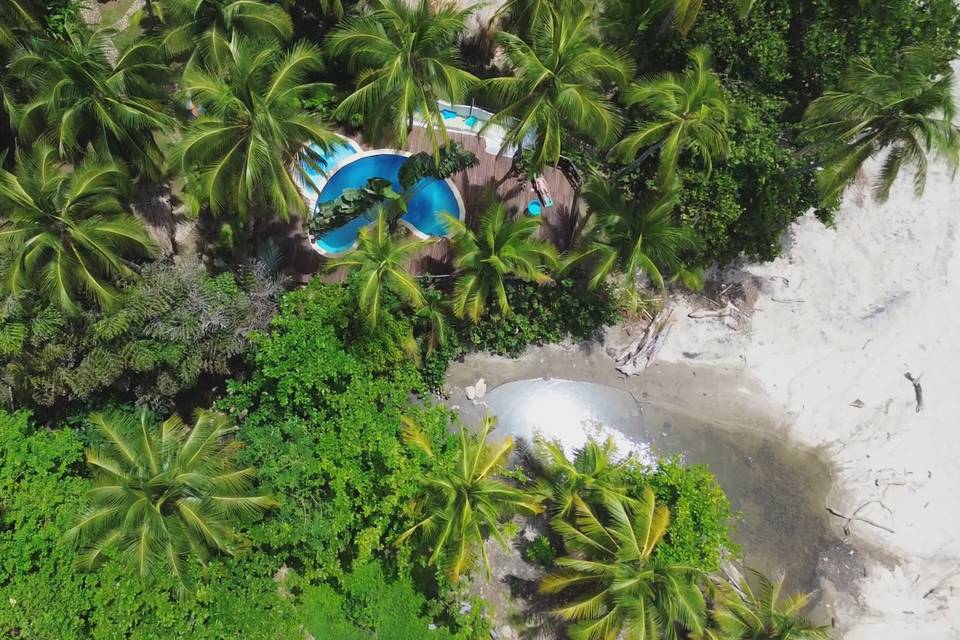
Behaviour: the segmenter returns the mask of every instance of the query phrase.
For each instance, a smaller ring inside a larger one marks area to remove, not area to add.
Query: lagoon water
[[[578,434],[582,441],[584,425],[599,437],[614,436],[620,450],[631,448],[643,456],[681,455],[686,463],[708,465],[727,494],[734,510],[740,513],[733,538],[743,547],[743,563],[774,576],[786,569],[787,589],[813,591],[819,587],[818,572],[833,571],[822,564],[847,562],[849,552],[830,528],[824,503],[831,483],[829,468],[814,454],[768,437],[735,431],[662,409],[635,398],[633,394],[601,384],[554,379],[537,379],[509,382],[492,389],[482,401],[489,411],[498,416],[498,432],[529,438],[537,432],[568,442],[567,434]]]

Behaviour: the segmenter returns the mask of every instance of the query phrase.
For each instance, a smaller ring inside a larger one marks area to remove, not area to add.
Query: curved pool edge
[[[336,173],[348,165],[363,158],[381,155],[390,155],[408,157],[413,156],[413,152],[403,150],[383,148],[363,151],[353,154],[337,163],[328,173],[323,182],[317,185],[317,199],[329,180],[333,178]],[[348,248],[339,250],[321,247],[319,243],[321,239],[308,236],[311,240],[310,244],[321,256],[329,258],[338,257],[346,254],[358,247],[358,239],[354,240]],[[465,205],[461,193],[451,179],[443,179],[453,195],[458,207],[457,217],[461,222],[465,220]],[[449,237],[449,233],[442,236],[437,236],[423,232],[403,216],[398,221],[417,238],[421,240],[427,240],[438,237]],[[372,221],[359,227],[356,233],[374,223]],[[352,144],[356,146],[357,142],[345,137]]]

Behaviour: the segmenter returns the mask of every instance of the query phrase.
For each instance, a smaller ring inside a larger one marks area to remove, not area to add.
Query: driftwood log
[[[913,386],[915,394],[916,404],[916,412],[919,413],[923,407],[923,395],[922,388],[920,384],[920,377],[922,376],[913,377],[910,372],[906,372],[904,376]]]
[[[657,354],[666,340],[672,327],[673,308],[666,310],[662,310],[656,314],[647,326],[642,334],[625,349],[620,354],[616,359],[617,370],[626,375],[633,375],[643,372],[656,358]]]

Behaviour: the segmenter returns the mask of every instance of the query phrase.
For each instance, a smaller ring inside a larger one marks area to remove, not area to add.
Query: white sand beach
[[[960,237],[956,234],[960,212],[960,183],[951,182],[945,166],[932,166],[924,196],[915,199],[908,177],[904,175],[885,205],[874,204],[866,190],[849,191],[835,229],[826,229],[812,217],[803,218],[791,230],[783,256],[770,264],[746,266],[736,278],[753,280],[760,293],[745,325],[734,331],[717,318],[691,319],[681,307],[674,316],[676,324],[659,358],[664,361],[707,363],[735,368],[757,381],[783,413],[781,421],[794,441],[821,449],[837,471],[828,504],[839,513],[864,517],[849,524],[852,546],[884,552],[886,560],[869,562],[860,584],[858,601],[837,600],[836,615],[848,640],[960,638],[960,352]],[[907,372],[920,379],[924,405],[917,411],[913,385],[903,376]]]

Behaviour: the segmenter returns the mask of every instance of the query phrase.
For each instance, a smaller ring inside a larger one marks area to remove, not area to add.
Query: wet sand
[[[860,555],[842,542],[825,508],[831,485],[831,469],[815,452],[797,447],[787,439],[785,418],[766,399],[760,388],[734,369],[673,364],[656,365],[640,376],[625,378],[615,371],[601,344],[533,348],[516,361],[486,354],[473,354],[450,368],[447,387],[448,403],[459,408],[468,425],[487,411],[498,415],[500,432],[529,438],[537,431],[578,444],[589,434],[605,437],[597,425],[614,430],[619,447],[657,456],[681,454],[687,463],[709,465],[739,515],[733,537],[743,549],[742,563],[773,575],[786,571],[788,589],[815,592],[816,617],[826,623],[832,616],[832,598],[840,592],[852,598],[853,583],[863,570]],[[489,390],[483,398],[471,403],[463,390],[483,376]]]

